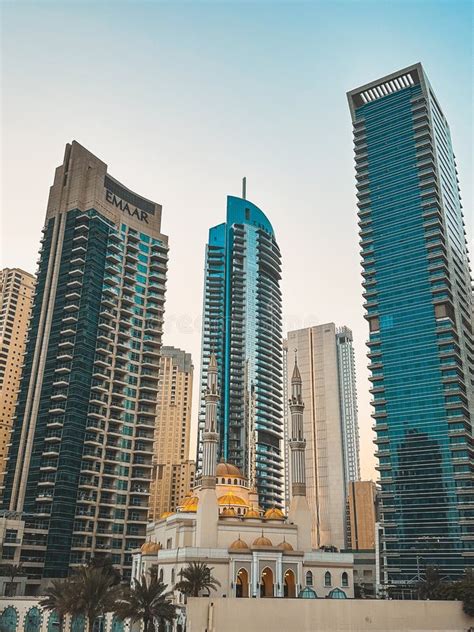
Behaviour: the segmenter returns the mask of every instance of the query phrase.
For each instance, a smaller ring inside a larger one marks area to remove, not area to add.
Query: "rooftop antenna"
[[[246,199],[246,177],[243,177],[242,182],[242,198],[245,199]]]

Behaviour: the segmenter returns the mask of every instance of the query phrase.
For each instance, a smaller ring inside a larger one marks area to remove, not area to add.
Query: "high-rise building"
[[[157,521],[164,513],[175,512],[188,491],[193,488],[195,468],[195,463],[189,459],[193,374],[193,366],[190,354],[173,347],[163,346],[161,350],[157,413],[155,432],[153,469],[149,513],[149,520]]]
[[[0,270],[0,486],[2,485],[14,413],[21,376],[34,288],[34,276],[18,268]]]
[[[348,486],[347,503],[348,516],[347,525],[347,548],[353,550],[375,550],[375,544],[376,502],[376,484],[372,481],[351,481]]]
[[[346,495],[348,482],[359,476],[358,431],[354,357],[351,331],[346,327],[337,330],[333,322],[290,332],[284,344],[288,357],[284,359],[286,391],[290,393],[292,359],[293,353],[297,354],[302,381],[303,399],[306,403],[303,415],[304,421],[307,495],[313,519],[312,530],[313,547],[330,546],[345,548],[345,536]],[[285,434],[288,434],[289,409],[285,406]],[[291,481],[286,481],[284,489],[291,490]],[[289,451],[286,445],[286,462],[289,458]]]
[[[416,64],[347,93],[353,122],[365,308],[370,332],[368,340],[378,461],[381,487],[381,518],[384,579],[387,585],[405,585],[415,581],[426,566],[438,566],[442,575],[454,578],[474,562],[472,539],[474,524],[472,417],[473,404],[474,352],[471,279],[455,161],[449,126],[421,64]]]
[[[76,142],[66,146],[63,164],[57,168],[48,203],[23,377],[18,400],[2,506],[24,520],[25,531],[21,545],[21,559],[28,576],[27,591],[33,594],[42,579],[66,576],[70,567],[107,554],[127,578],[131,571],[131,552],[144,541],[151,479],[158,378],[168,252],[167,237],[161,234],[161,206],[132,192],[108,174],[106,165]]]
[[[219,456],[238,467],[258,491],[260,504],[264,507],[276,505],[281,507],[283,499],[282,416],[282,384],[281,299],[280,282],[281,274],[280,253],[272,226],[262,211],[246,199],[229,196],[227,200],[227,213],[226,222],[210,229],[206,250],[203,335],[202,343],[201,402],[197,459],[199,470],[202,462],[202,435],[205,413],[204,397],[207,381],[207,368],[212,350],[216,356],[222,397],[218,407]]]

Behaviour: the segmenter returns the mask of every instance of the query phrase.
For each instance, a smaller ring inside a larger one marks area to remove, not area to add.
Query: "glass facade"
[[[65,577],[71,566],[87,562],[91,557],[109,556],[127,579],[131,570],[131,552],[144,542],[152,466],[153,444],[168,251],[166,237],[137,229],[125,217],[118,223],[98,206],[87,210],[73,209],[48,217],[44,230],[23,378],[19,395],[2,506],[21,515],[25,523],[20,559],[27,573],[31,592],[42,578]],[[98,161],[81,147],[76,156],[78,165],[83,157]]]
[[[416,65],[352,91],[348,96],[353,119],[365,308],[370,330],[369,351],[378,462],[381,489],[382,555],[386,585],[413,584],[426,566],[439,566],[442,575],[455,578],[474,561],[474,512],[472,418],[474,372],[471,280],[455,162],[448,125],[421,65]]]
[[[204,398],[210,352],[214,351],[218,363],[220,384],[222,394],[218,411],[220,438],[220,457],[238,466],[257,487],[261,506],[283,505],[282,419],[282,375],[280,263],[280,253],[272,227],[262,211],[247,200],[229,196],[227,203],[227,219],[225,224],[211,228],[206,249],[203,334],[202,346],[201,401],[197,462],[200,469],[202,458],[201,434],[204,426],[205,403]]]

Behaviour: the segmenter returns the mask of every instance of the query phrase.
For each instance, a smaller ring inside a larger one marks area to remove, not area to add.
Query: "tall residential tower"
[[[197,460],[199,470],[202,460],[202,433],[204,425],[207,369],[211,352],[214,351],[217,360],[219,385],[222,394],[217,411],[219,436],[219,456],[237,466],[258,490],[260,504],[265,507],[283,504],[282,416],[282,382],[281,297],[280,284],[281,272],[280,253],[272,226],[262,211],[248,200],[229,196],[227,200],[227,222],[211,228],[206,249],[202,357],[200,425]]]
[[[144,541],[149,499],[167,263],[167,237],[161,234],[161,206],[132,192],[108,174],[107,165],[76,142],[66,146],[63,164],[57,168],[48,201],[23,379],[19,394],[2,507],[23,519],[25,528],[20,558],[28,575],[27,591],[33,595],[43,578],[67,576],[70,566],[84,563],[93,556],[109,555],[127,578],[131,571],[131,552]]]
[[[0,271],[0,485],[2,484],[14,414],[23,366],[34,287],[34,276],[18,268],[11,269],[6,268]]]
[[[291,355],[296,351],[302,383],[303,399],[306,403],[303,414],[304,426],[307,495],[313,519],[312,530],[313,547],[332,546],[345,548],[345,521],[347,488],[349,481],[359,479],[359,444],[354,356],[351,331],[346,327],[337,329],[333,322],[290,332],[284,346],[288,357],[284,360],[286,388],[287,392],[291,393],[292,375]],[[285,410],[285,435],[289,437],[290,411],[288,406]],[[293,482],[287,480],[285,487],[288,494]],[[290,460],[289,449],[286,445],[286,460]],[[290,473],[292,468],[287,468],[285,472]]]
[[[162,514],[175,511],[186,494],[193,487],[195,468],[195,462],[189,460],[193,374],[193,367],[191,355],[180,349],[163,345],[161,351],[157,414],[154,447],[153,472],[149,512],[149,520],[158,520]]]
[[[420,63],[348,92],[348,99],[353,122],[365,308],[370,333],[368,342],[381,496],[382,554],[386,585],[412,584],[426,566],[438,566],[442,575],[454,578],[473,563],[474,514],[472,420],[473,408],[474,351],[471,278],[455,161],[448,123]]]

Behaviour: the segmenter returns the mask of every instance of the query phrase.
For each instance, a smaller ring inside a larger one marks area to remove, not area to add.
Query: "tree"
[[[13,596],[12,591],[14,583],[15,578],[26,575],[26,574],[22,567],[22,561],[18,564],[7,563],[5,564],[0,564],[0,576],[8,576],[9,580],[5,590],[5,596]]]
[[[133,624],[138,621],[142,621],[144,626],[143,632],[148,632],[153,630],[153,622],[156,621],[161,627],[166,621],[172,622],[176,615],[176,610],[171,601],[171,593],[166,591],[167,585],[159,580],[157,572],[154,568],[150,573],[148,577],[144,574],[140,579],[136,579],[132,586],[126,586],[122,587],[115,600],[113,611],[121,620],[130,619]]]
[[[116,574],[109,569],[92,565],[83,566],[76,570],[69,578],[62,580],[53,580],[44,599],[39,602],[43,607],[49,610],[56,610],[61,620],[65,614],[77,615],[82,614],[86,619],[88,632],[92,632],[95,620],[113,609],[113,604],[119,589],[116,583]]]
[[[76,597],[74,585],[70,578],[63,580],[53,579],[46,591],[45,596],[40,599],[40,606],[46,610],[56,611],[58,615],[60,624],[60,630],[63,630],[64,619],[67,614],[73,612],[74,608],[74,604]]]
[[[221,584],[216,578],[212,576],[211,572],[214,568],[210,568],[204,563],[196,562],[192,562],[187,565],[188,566],[180,571],[180,581],[176,584],[175,589],[183,593],[188,596],[198,597],[200,592],[204,590],[216,590]]]
[[[417,594],[419,599],[440,600],[444,600],[449,599],[449,583],[443,582],[437,567],[431,567],[427,566],[425,570],[424,576],[417,584]]]
[[[466,569],[465,573],[462,579],[456,582],[451,585],[451,599],[459,600],[463,602],[463,610],[468,616],[474,617],[474,571],[471,569]]]

